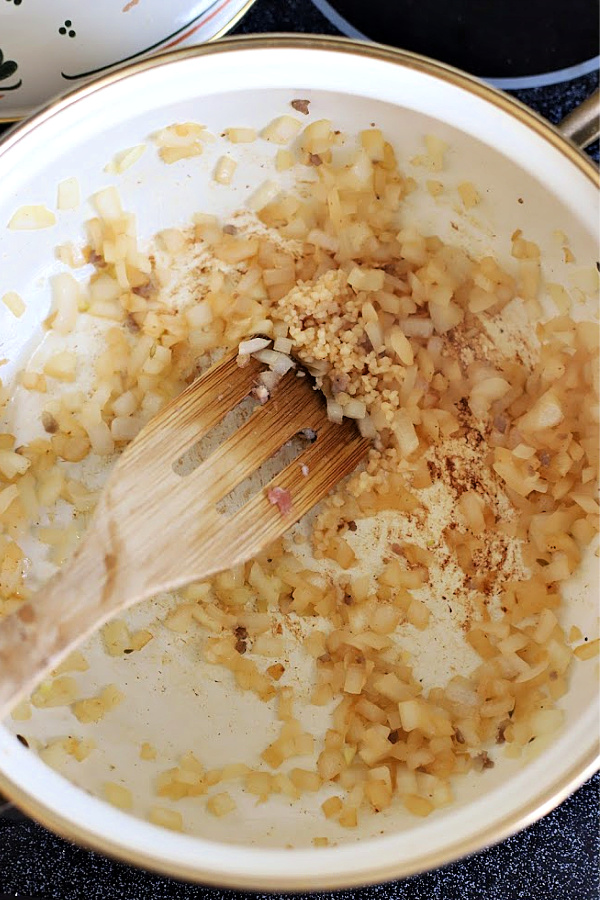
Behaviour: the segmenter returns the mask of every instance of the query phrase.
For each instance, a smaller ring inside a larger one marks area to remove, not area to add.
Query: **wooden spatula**
[[[70,561],[33,598],[0,623],[0,719],[81,641],[116,613],[159,592],[172,590],[250,559],[287,530],[363,459],[370,445],[350,420],[336,425],[327,419],[323,395],[314,389],[310,379],[290,370],[274,389],[268,402],[256,409],[238,429],[189,475],[179,475],[173,465],[250,393],[263,366],[253,358],[243,369],[237,365],[235,354],[228,355],[165,407],[140,433],[121,456],[106,485],[84,539]],[[317,439],[278,475],[231,516],[220,515],[214,507],[289,440],[304,429],[314,430]]]

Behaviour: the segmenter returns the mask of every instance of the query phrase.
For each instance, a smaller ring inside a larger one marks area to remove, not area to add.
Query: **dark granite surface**
[[[474,856],[432,872],[398,882],[375,887],[309,896],[345,900],[597,900],[600,896],[600,847],[598,810],[600,798],[600,776],[595,776],[553,812],[521,833]],[[42,900],[197,900],[236,900],[246,894],[191,885],[136,870],[71,845],[9,809],[4,811],[0,800],[0,897]],[[311,0],[259,0],[236,29],[236,34],[279,31],[336,34],[336,29],[312,5]],[[551,121],[557,122],[598,85],[598,73],[553,86],[512,92]],[[598,143],[587,151],[598,160]]]

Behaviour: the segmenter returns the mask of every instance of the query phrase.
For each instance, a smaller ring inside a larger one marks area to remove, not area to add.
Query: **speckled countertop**
[[[398,882],[352,891],[297,896],[341,900],[597,900],[600,896],[600,836],[599,827],[600,775],[595,776],[557,809],[537,823],[499,845],[442,869]],[[71,845],[10,810],[0,820],[0,900],[19,897],[23,900],[197,900],[234,900],[248,895],[183,883],[133,869]],[[337,29],[307,0],[259,0],[237,28],[236,33],[287,31],[337,34]],[[598,72],[555,85],[514,91],[519,98],[555,123],[598,85]],[[597,143],[587,151],[598,161]],[[274,900],[273,895],[253,895]]]

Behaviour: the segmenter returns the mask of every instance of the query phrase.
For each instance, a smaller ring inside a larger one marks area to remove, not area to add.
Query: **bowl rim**
[[[274,49],[319,49],[375,58],[400,65],[444,80],[464,89],[514,117],[547,141],[569,159],[600,190],[600,171],[589,156],[560,130],[560,125],[555,125],[518,99],[470,74],[450,65],[419,54],[375,42],[366,42],[340,36],[290,33],[252,34],[220,38],[229,31],[227,27],[203,44],[162,53],[111,69],[108,73],[78,86],[41,106],[31,115],[13,123],[6,133],[0,136],[0,151],[4,152],[7,148],[61,111],[114,83],[151,68],[168,65],[182,59],[221,53],[233,50]],[[253,6],[256,0],[248,0],[236,22]]]
[[[282,878],[268,874],[218,872],[186,862],[157,858],[152,852],[128,847],[113,838],[102,836],[83,823],[74,824],[60,812],[48,806],[0,770],[0,791],[19,808],[60,837],[128,864],[183,880],[243,890],[295,891],[352,887],[402,878],[442,866],[492,845],[523,829],[554,809],[600,768],[600,738],[596,737],[554,782],[535,797],[469,838],[460,840],[410,861],[388,860],[363,876],[334,871],[315,877],[308,871],[302,876],[292,873]],[[468,91],[514,117],[561,152],[596,188],[600,188],[600,174],[591,160],[557,128],[518,100],[458,69],[420,55],[379,44],[361,42],[336,36],[286,34],[245,35],[158,55],[119,68],[79,87],[42,107],[36,114],[13,127],[0,140],[0,156],[65,109],[112,84],[143,71],[193,57],[244,50],[285,49],[312,49],[374,58],[433,76]],[[267,857],[282,852],[275,848],[255,848]],[[335,854],[333,849],[303,850],[307,853]],[[143,823],[160,835],[163,829]]]

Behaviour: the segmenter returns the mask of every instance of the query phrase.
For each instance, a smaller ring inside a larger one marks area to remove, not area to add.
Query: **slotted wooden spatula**
[[[159,592],[173,590],[189,582],[202,579],[253,557],[303,516],[364,458],[370,444],[347,419],[340,426],[327,420],[324,399],[307,377],[297,377],[296,369],[288,372],[271,393],[270,399],[260,407],[200,465],[187,475],[178,475],[173,466],[250,393],[263,366],[253,358],[243,369],[238,366],[235,354],[228,355],[165,407],[140,433],[120,457],[106,485],[83,541],[70,561],[33,598],[0,623],[0,719],[79,642],[116,613]],[[215,506],[277,452],[287,441],[306,428],[316,432],[316,440],[232,516],[219,515]],[[278,496],[286,500],[278,505],[271,501]]]

